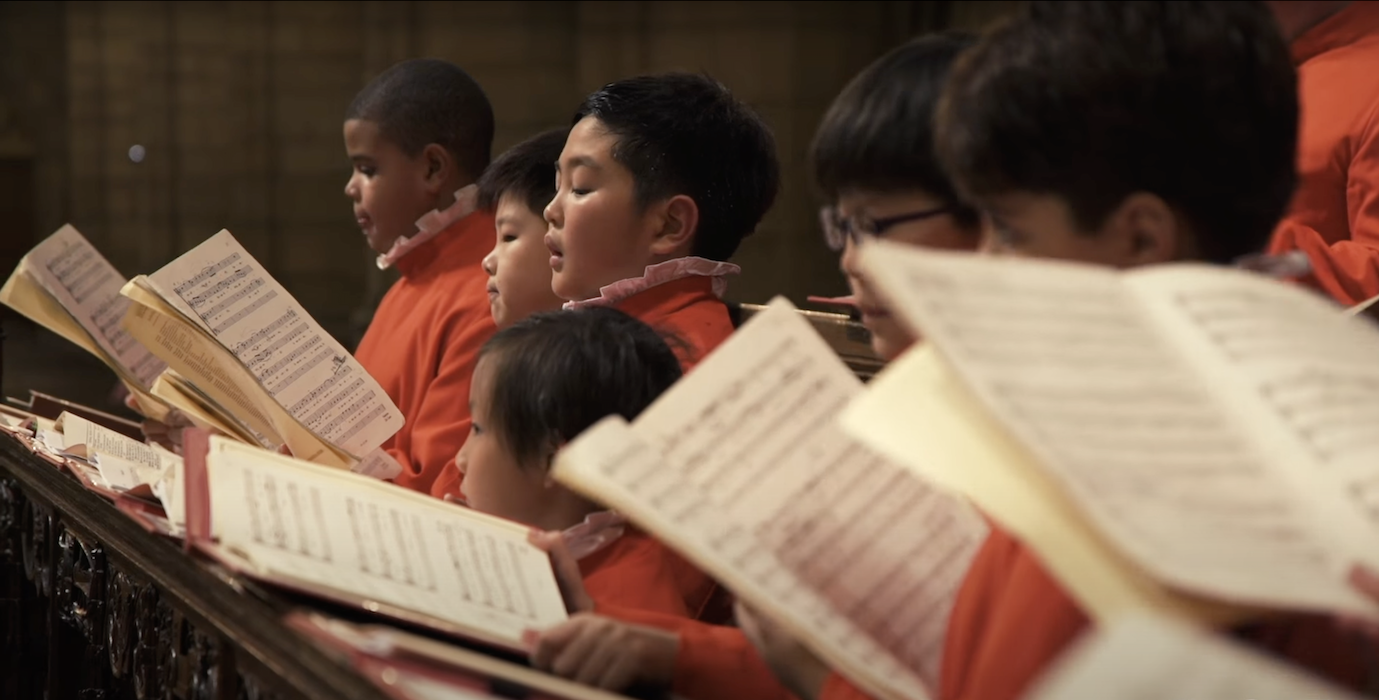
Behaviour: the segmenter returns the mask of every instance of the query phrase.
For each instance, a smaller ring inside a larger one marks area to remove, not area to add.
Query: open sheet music
[[[73,226],[65,225],[38,245],[25,256],[0,292],[0,301],[39,324],[53,331],[98,357],[134,390],[145,394],[165,365],[125,331],[119,324],[131,302],[119,293],[126,280]]]
[[[188,442],[185,509],[190,541],[233,567],[254,577],[517,651],[524,629],[545,629],[568,617],[547,554],[527,541],[528,528],[358,475],[293,459],[221,437],[212,437],[203,459],[193,456],[194,446]],[[210,525],[207,533],[196,524]]]
[[[1175,698],[1210,700],[1354,700],[1359,697],[1224,638],[1160,618],[1136,616],[1090,635],[1069,651],[1027,695],[1028,700],[1159,700]]]
[[[997,259],[884,245],[862,252],[864,265],[904,319],[919,331],[989,419],[1017,444],[996,468],[1051,487],[1043,502],[1060,497],[1113,549],[1163,585],[1231,604],[1376,615],[1379,609],[1350,590],[1343,574],[1356,560],[1379,566],[1379,430],[1379,328],[1353,320],[1320,296],[1245,272],[1182,264],[1127,273],[1071,263]],[[862,418],[848,423],[858,437],[923,471],[967,453],[924,420],[899,435],[900,425],[883,428]],[[1029,506],[983,488],[968,477],[964,492],[1023,536],[1075,593],[1079,571],[1059,564],[1060,538],[1020,517]],[[856,409],[872,416],[906,409],[906,393],[933,400],[934,391],[916,386],[916,360],[906,356]]]
[[[749,603],[791,628],[809,646],[881,697],[922,699],[936,683],[947,619],[957,587],[987,529],[969,507],[852,440],[836,425],[840,411],[863,386],[788,302],[780,298],[756,316],[630,425],[615,416],[597,424],[557,455],[556,479],[620,511],[696,562]]]
[[[401,427],[404,418],[382,389],[345,348],[336,342],[226,230],[221,232],[151,275],[136,277],[123,291],[137,303],[124,320],[125,327],[169,363],[182,380],[195,386],[202,395],[215,401],[268,447],[287,443],[299,457],[327,464],[354,463],[373,452]],[[203,422],[224,418],[203,412]]]

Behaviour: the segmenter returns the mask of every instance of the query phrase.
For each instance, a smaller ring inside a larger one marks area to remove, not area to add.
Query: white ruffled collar
[[[471,214],[477,207],[478,188],[476,184],[470,184],[457,191],[452,205],[443,210],[433,210],[424,215],[416,222],[417,232],[411,236],[399,236],[387,253],[378,256],[376,260],[377,267],[381,270],[386,270],[413,250],[428,241],[453,224]]]
[[[648,289],[673,281],[693,276],[703,276],[712,278],[712,289],[715,295],[721,298],[726,291],[727,285],[726,276],[740,273],[741,268],[734,264],[689,255],[646,267],[643,276],[621,280],[600,288],[600,296],[587,300],[566,302],[563,308],[568,310],[596,306],[611,306]]]

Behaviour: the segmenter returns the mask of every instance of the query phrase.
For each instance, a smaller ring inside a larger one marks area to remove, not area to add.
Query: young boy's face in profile
[[[344,191],[353,202],[353,214],[371,249],[380,254],[388,252],[398,237],[415,233],[417,220],[435,207],[434,195],[426,190],[426,159],[420,155],[413,158],[384,136],[377,124],[369,120],[351,119],[344,122],[344,141],[353,169]]]
[[[488,291],[492,316],[499,330],[536,313],[560,308],[562,301],[552,290],[552,270],[549,251],[544,239],[548,226],[541,215],[531,210],[523,197],[507,192],[500,197],[495,212],[496,236],[494,249],[484,258],[483,267],[489,276]]]
[[[884,300],[869,284],[857,265],[858,238],[869,235],[908,245],[951,250],[973,250],[979,240],[973,227],[961,223],[941,198],[919,189],[895,192],[849,191],[839,195],[836,205],[825,211],[823,218],[830,245],[836,249],[841,239],[840,268],[845,275],[862,323],[869,330],[873,351],[886,360],[895,359],[916,340],[913,334],[894,318]]]
[[[557,192],[544,214],[550,228],[544,239],[550,251],[549,263],[553,272],[552,289],[561,299],[577,301],[599,297],[602,287],[624,279],[640,277],[653,256],[650,249],[660,227],[659,218],[651,207],[641,207],[637,201],[633,173],[611,156],[618,139],[605,130],[601,122],[593,117],[585,117],[572,128],[557,164]]]

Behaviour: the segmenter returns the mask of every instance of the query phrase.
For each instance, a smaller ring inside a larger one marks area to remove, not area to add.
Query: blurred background
[[[351,170],[342,143],[343,114],[354,94],[382,69],[409,57],[450,59],[470,72],[488,92],[498,123],[493,155],[542,129],[566,124],[582,97],[608,81],[641,73],[671,70],[707,71],[760,111],[776,134],[785,178],[777,205],[733,260],[745,270],[730,286],[731,299],[762,303],[778,292],[803,305],[807,295],[845,293],[835,257],[823,246],[805,167],[806,148],[825,108],[852,75],[883,52],[917,34],[949,28],[977,30],[1014,8],[1016,2],[411,2],[379,2],[0,2],[0,272],[7,276],[26,251],[66,222],[74,225],[127,276],[151,272],[225,227],[333,334],[352,349],[392,277],[375,269],[342,190]],[[3,308],[3,394],[21,398],[34,388],[110,411],[114,377],[97,360]]]

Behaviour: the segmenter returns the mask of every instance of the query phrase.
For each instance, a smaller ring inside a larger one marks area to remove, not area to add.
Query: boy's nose
[[[353,174],[347,181],[344,190],[344,194],[349,198],[356,201],[359,199],[358,194],[359,190],[356,183],[356,179]]]
[[[561,213],[560,208],[557,206],[559,201],[558,197],[552,200],[543,211],[543,217],[549,226],[557,228],[561,228],[561,221],[559,220]]]
[[[482,269],[490,276],[495,276],[497,269],[497,263],[495,253],[496,249],[484,257],[481,263]]]

